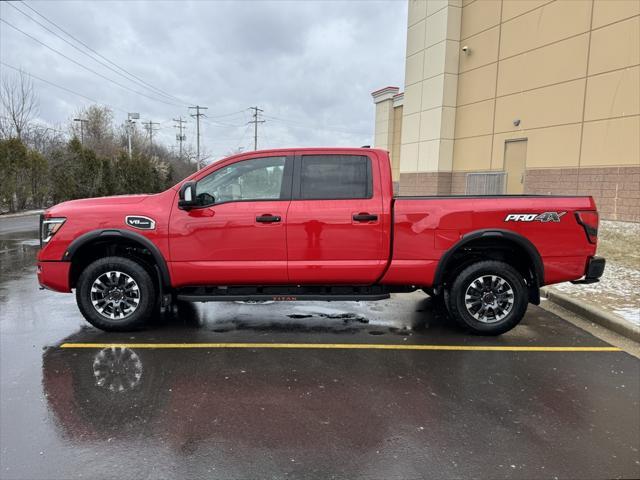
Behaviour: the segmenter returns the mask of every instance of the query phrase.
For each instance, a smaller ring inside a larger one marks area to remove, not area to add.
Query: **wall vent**
[[[466,189],[465,193],[468,195],[499,195],[504,194],[506,182],[506,172],[483,172],[481,173],[468,173],[466,176]]]

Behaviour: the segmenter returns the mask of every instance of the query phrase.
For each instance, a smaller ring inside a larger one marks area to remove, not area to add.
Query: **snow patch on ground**
[[[628,307],[630,308],[625,308],[613,309],[614,313],[624,318],[636,326],[640,327],[640,308]]]
[[[568,294],[585,302],[590,303],[604,310],[617,315],[636,326],[640,326],[640,224],[628,222],[610,221],[600,222],[598,254],[607,258],[607,263],[604,274],[599,283],[580,285],[565,283],[553,286],[552,289]]]

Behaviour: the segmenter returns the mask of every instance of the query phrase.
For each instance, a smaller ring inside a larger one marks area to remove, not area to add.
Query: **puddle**
[[[364,316],[347,312],[343,312],[328,308],[318,307],[314,307],[315,312],[288,314],[287,317],[294,319],[302,319],[315,317],[337,320],[343,320],[344,323],[348,323],[351,321],[360,322],[358,323],[368,324],[369,320]],[[298,309],[311,310],[308,308],[298,307]]]
[[[258,321],[250,321],[236,319],[216,325],[210,330],[216,333],[227,333],[233,331],[275,332],[284,332],[317,333],[341,333],[354,334],[362,331],[362,327],[344,324],[311,323],[307,322],[286,322],[268,321],[264,322]]]
[[[0,236],[0,285],[5,281],[15,278],[18,273],[28,268],[34,268],[36,263],[36,257],[39,246],[39,239],[23,235],[9,234],[5,236]]]
[[[19,243],[22,245],[32,246],[39,247],[40,245],[40,243],[38,239],[28,239],[30,240],[25,240]]]
[[[323,314],[322,313],[318,315],[323,318],[334,319],[342,319],[346,323],[352,320],[362,323],[369,323],[369,320],[362,316],[351,313],[345,313]]]

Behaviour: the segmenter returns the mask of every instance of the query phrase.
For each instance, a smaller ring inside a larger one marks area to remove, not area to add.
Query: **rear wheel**
[[[497,261],[482,261],[473,264],[464,269],[456,278],[447,296],[447,305],[452,316],[461,325],[477,334],[484,335],[499,335],[512,329],[520,322],[526,311],[528,304],[528,289],[524,279],[518,271],[506,263]]]
[[[107,331],[128,331],[138,329],[149,319],[156,305],[156,290],[150,275],[141,265],[132,260],[122,257],[106,257],[95,261],[85,268],[78,279],[76,291],[76,298],[79,309],[87,321],[97,328]]]

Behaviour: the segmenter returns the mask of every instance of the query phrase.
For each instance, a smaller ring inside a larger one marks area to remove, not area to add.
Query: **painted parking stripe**
[[[145,349],[348,349],[371,350],[410,350],[433,351],[506,351],[539,352],[615,352],[622,351],[622,348],[607,346],[603,347],[573,346],[480,346],[458,345],[418,345],[396,344],[366,344],[344,343],[64,343],[59,348],[72,349],[98,349],[114,347]]]

